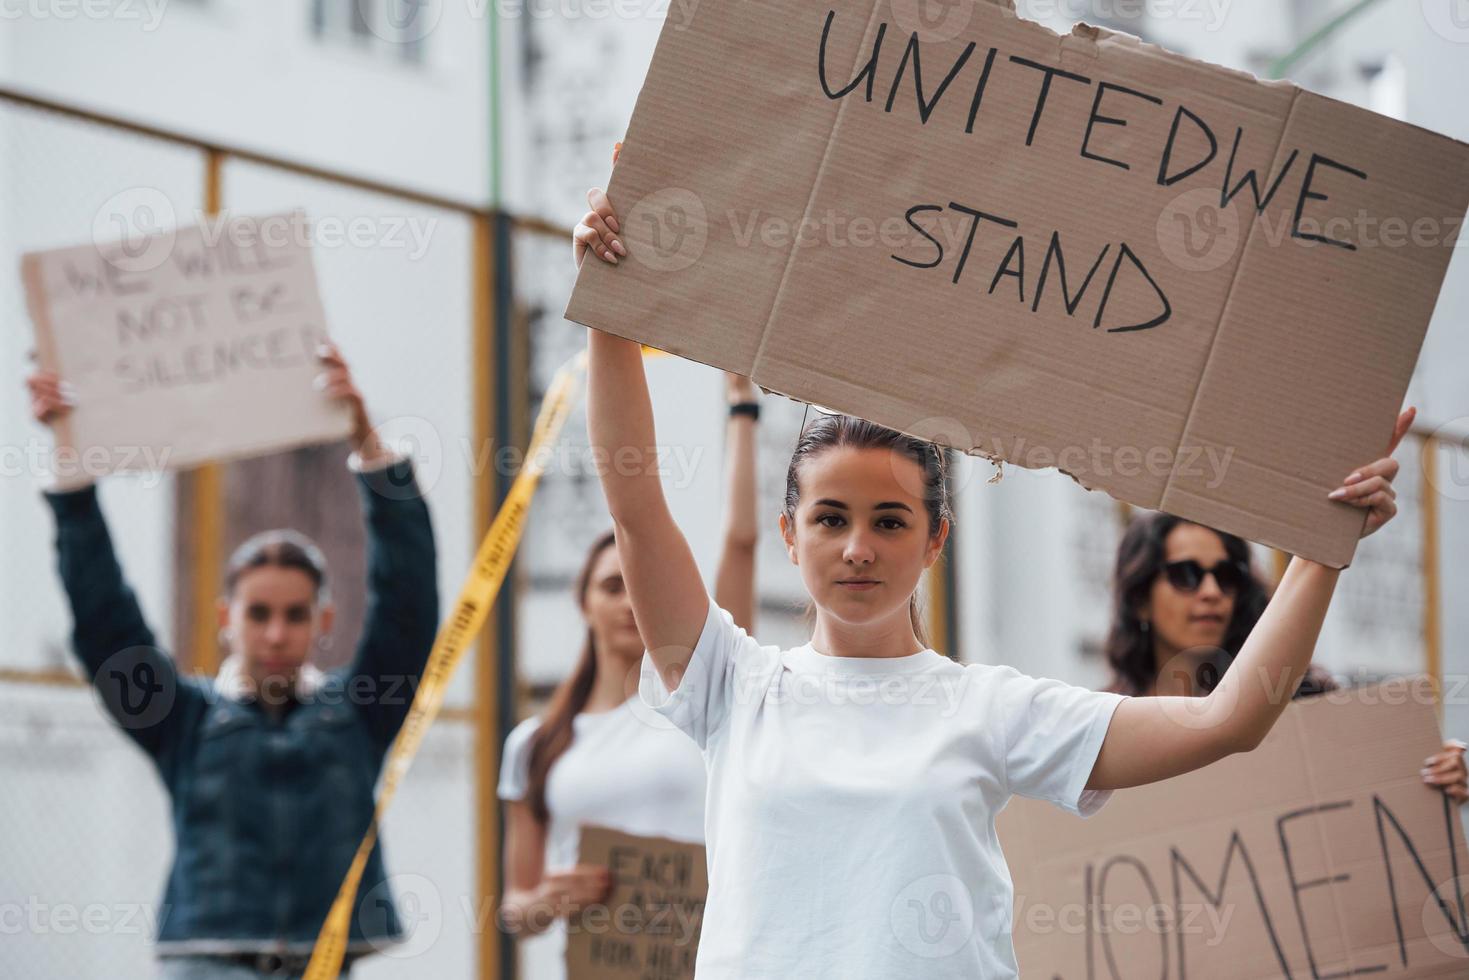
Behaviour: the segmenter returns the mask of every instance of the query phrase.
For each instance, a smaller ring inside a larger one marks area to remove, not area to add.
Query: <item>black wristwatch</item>
[[[740,402],[729,406],[729,417],[748,416],[753,420],[759,421],[760,413],[760,403],[752,401],[750,402]]]

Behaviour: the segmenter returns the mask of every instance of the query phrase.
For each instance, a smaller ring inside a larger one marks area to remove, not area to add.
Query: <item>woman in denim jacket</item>
[[[333,618],[321,552],[295,531],[270,531],[246,541],[231,558],[219,607],[220,636],[229,653],[215,680],[182,675],[157,644],[118,565],[94,487],[45,495],[56,517],[58,566],[74,617],[73,645],[113,720],[152,758],[169,795],[176,851],[162,904],[157,948],[164,978],[238,978],[295,976],[303,972],[319,929],[373,812],[375,784],[386,753],[406,716],[438,627],[436,557],[430,518],[409,464],[380,446],[346,364],[334,347],[320,349],[323,395],[349,405],[354,422],[352,459],[366,520],[369,599],[361,643],[350,665],[324,673],[307,662],[312,649],[330,632]],[[368,861],[351,927],[348,962],[399,938],[402,930],[387,888],[380,845]],[[28,379],[34,418],[51,425],[75,405],[71,388],[53,373],[35,372]]]

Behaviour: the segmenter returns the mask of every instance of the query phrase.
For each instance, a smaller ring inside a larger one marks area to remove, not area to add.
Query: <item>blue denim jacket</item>
[[[407,461],[357,476],[367,526],[369,602],[361,643],[350,666],[321,675],[320,683],[275,720],[250,698],[233,697],[211,680],[180,675],[172,659],[158,648],[118,564],[94,488],[47,496],[56,518],[59,571],[73,612],[73,644],[104,705],[119,725],[152,759],[170,795],[176,850],[160,913],[159,953],[309,951],[373,813],[375,785],[387,750],[404,721],[436,633],[438,614],[435,549],[429,516]],[[402,932],[387,886],[380,844],[365,867],[348,949],[365,952]]]

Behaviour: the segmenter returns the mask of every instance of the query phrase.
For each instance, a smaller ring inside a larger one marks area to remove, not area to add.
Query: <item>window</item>
[[[438,22],[440,10],[437,0],[312,0],[311,25],[313,35],[327,43],[340,44],[412,65],[423,64],[427,39]]]

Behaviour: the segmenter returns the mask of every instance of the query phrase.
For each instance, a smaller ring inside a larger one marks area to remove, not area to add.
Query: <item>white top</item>
[[[709,772],[707,828],[710,886],[696,967],[699,980],[841,978],[845,980],[1000,980],[1018,977],[1012,942],[1012,885],[993,821],[1013,794],[1043,799],[1086,817],[1100,809],[1110,794],[1084,790],[1120,696],[1025,676],[1009,667],[956,663],[931,650],[895,659],[844,658],[821,655],[809,645],[786,651],[759,645],[713,603],[686,673],[670,696],[645,654],[640,692],[645,701],[691,736],[703,751]]]
[[[545,795],[550,816],[544,861],[547,872],[577,865],[581,825],[589,823],[639,835],[664,837],[691,843],[704,842],[705,766],[698,749],[668,721],[633,697],[613,710],[594,714],[581,713],[573,718],[574,740],[551,767]],[[541,721],[533,717],[521,722],[508,736],[504,748],[498,794],[504,800],[524,800],[527,795],[531,738]],[[542,980],[564,978],[565,922],[559,919],[547,933],[521,941],[523,975]]]

